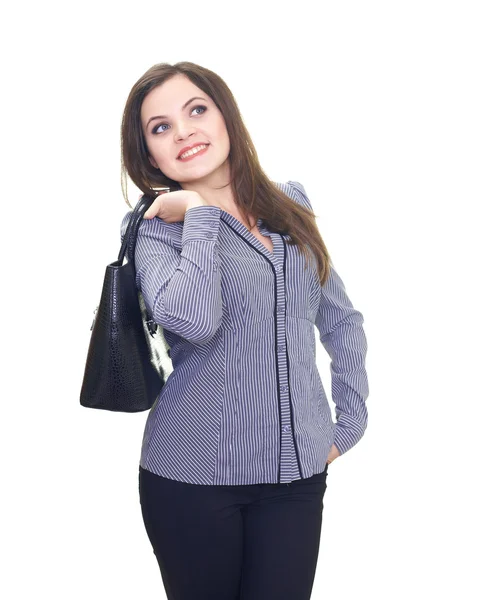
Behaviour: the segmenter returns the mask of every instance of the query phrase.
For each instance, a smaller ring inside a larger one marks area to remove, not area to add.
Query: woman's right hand
[[[165,222],[170,223],[184,221],[186,210],[194,206],[207,205],[206,201],[202,197],[198,192],[187,190],[179,190],[171,192],[162,190],[144,214],[142,218],[151,219],[157,216]],[[143,195],[141,193],[139,200]]]

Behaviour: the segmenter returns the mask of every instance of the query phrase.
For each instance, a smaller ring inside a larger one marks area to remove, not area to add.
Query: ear
[[[159,168],[157,164],[153,158],[152,156],[148,155],[148,158],[153,167],[157,169]]]

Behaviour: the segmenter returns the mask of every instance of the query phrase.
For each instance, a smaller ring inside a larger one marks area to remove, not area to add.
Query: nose
[[[193,135],[195,134],[195,130],[192,128],[183,123],[182,125],[178,124],[175,129],[175,140],[177,141],[181,141],[188,138]]]

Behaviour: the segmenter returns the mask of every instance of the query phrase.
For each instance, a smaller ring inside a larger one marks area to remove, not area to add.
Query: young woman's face
[[[195,85],[185,76],[180,74],[173,77],[158,87],[153,89],[144,99],[141,110],[141,122],[149,153],[149,160],[153,166],[160,169],[162,173],[171,179],[180,183],[190,182],[208,178],[213,173],[222,169],[225,173],[230,149],[230,141],[223,116],[211,98]],[[187,160],[181,160],[178,156],[186,146],[192,146],[198,143],[208,144],[206,150]],[[184,107],[192,98],[196,98]]]

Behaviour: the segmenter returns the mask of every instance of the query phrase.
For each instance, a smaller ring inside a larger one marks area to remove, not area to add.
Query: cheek
[[[152,153],[153,158],[158,164],[160,168],[172,168],[176,166],[177,162],[172,154],[168,149],[161,147],[156,147]]]
[[[228,155],[230,150],[230,141],[227,130],[224,123],[224,126],[220,127],[217,133],[217,138],[220,142],[221,147],[223,147],[225,153]]]
[[[226,141],[227,144],[229,144],[229,138],[227,128],[224,122],[221,128],[221,134]]]
[[[216,125],[215,130],[217,139],[224,142],[224,143],[229,144],[229,138],[227,129],[225,121],[220,114],[216,121]]]
[[[170,155],[169,151],[166,151],[162,148],[155,148],[153,152],[151,150],[151,155],[153,159],[153,162],[149,157],[150,163],[153,167],[158,169],[164,174],[174,180],[177,173],[177,169],[179,169],[179,165],[173,156]]]

